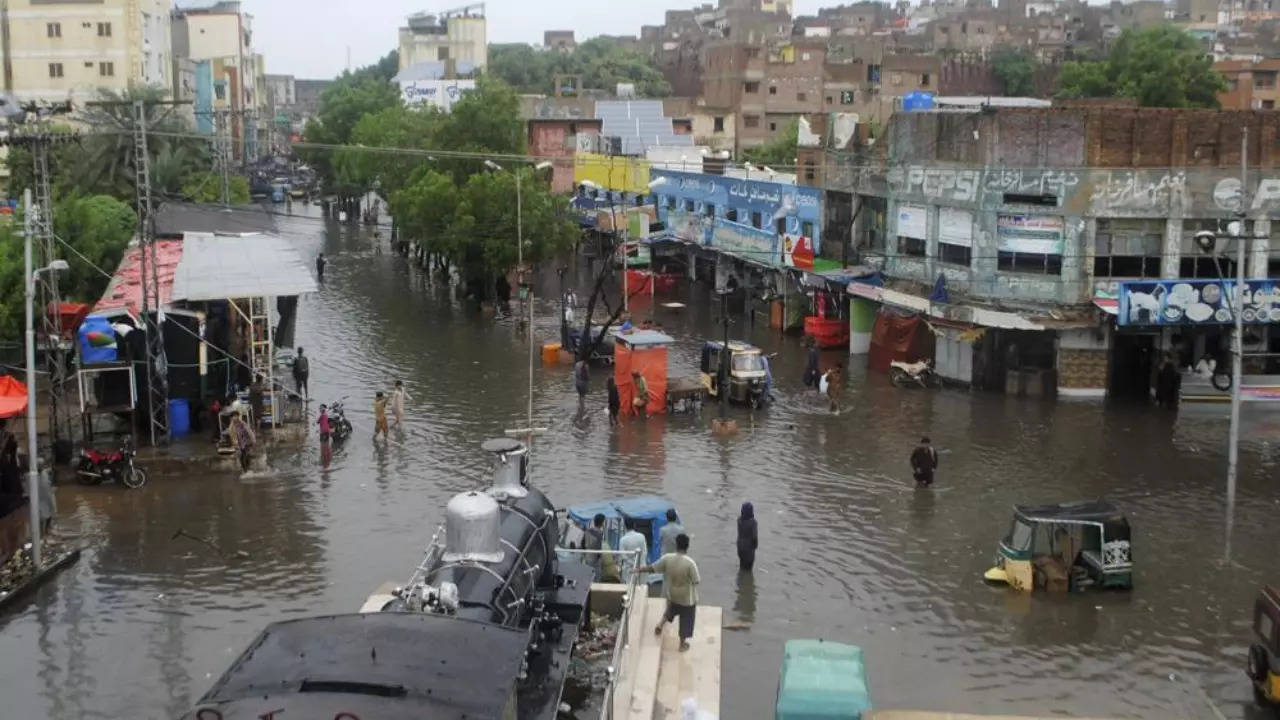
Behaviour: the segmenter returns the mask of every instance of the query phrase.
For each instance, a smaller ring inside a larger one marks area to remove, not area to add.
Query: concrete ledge
[[[1063,720],[1062,715],[1051,718],[1047,716],[1027,716],[983,715],[927,711],[891,710],[873,710],[863,715],[863,720]],[[1072,718],[1069,720],[1105,720],[1100,718]]]
[[[6,611],[45,582],[52,578],[57,572],[78,560],[82,551],[78,548],[60,556],[47,564],[38,572],[19,585],[6,595],[0,596],[0,611]]]

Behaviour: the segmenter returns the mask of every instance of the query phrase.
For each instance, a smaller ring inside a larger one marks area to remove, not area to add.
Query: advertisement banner
[[[804,270],[814,270],[814,252],[810,239],[802,235],[794,235],[788,234],[783,236],[783,259],[785,265]]]
[[[923,207],[904,205],[899,205],[898,212],[897,235],[918,239],[927,240],[927,209]]]
[[[741,256],[747,260],[766,265],[778,265],[780,258],[777,235],[771,232],[736,223],[717,220],[712,235],[711,246],[724,252]]]
[[[401,82],[402,101],[409,106],[428,104],[440,109],[445,112],[449,112],[454,104],[464,94],[475,90],[476,81],[471,79],[453,80],[424,79]]]
[[[939,208],[939,217],[938,242],[947,244],[966,247],[972,247],[973,215],[970,211],[950,208]]]
[[[1232,280],[1218,280],[1169,279],[1158,281],[1146,280],[1120,283],[1117,322],[1120,326],[1155,325],[1221,325],[1235,322],[1233,309],[1238,306],[1236,299],[1236,282]],[[1274,279],[1247,280],[1244,286],[1242,319],[1245,324],[1256,324],[1280,322],[1280,280]]]
[[[999,214],[997,218],[998,247],[1000,251],[1050,255],[1062,255],[1063,251],[1065,226],[1062,218],[1057,216],[1021,215],[1009,215]]]

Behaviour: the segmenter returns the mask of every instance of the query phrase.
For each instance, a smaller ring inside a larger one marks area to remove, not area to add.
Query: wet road
[[[1225,414],[1184,412],[1176,418],[1137,408],[1010,399],[994,395],[896,390],[881,377],[851,371],[844,415],[834,417],[799,385],[803,355],[797,340],[739,323],[732,332],[780,353],[774,362],[778,405],[753,416],[737,412],[743,431],[721,440],[707,431],[713,411],[609,428],[603,413],[603,373],[592,378],[598,413],[582,428],[569,422],[576,403],[568,367],[536,368],[535,418],[552,429],[535,447],[534,481],[560,503],[639,493],[665,493],[681,508],[703,576],[702,597],[751,629],[725,633],[723,718],[771,718],[782,643],[792,637],[821,637],[864,645],[877,707],[1155,718],[1213,718],[1257,718],[1242,671],[1253,595],[1261,582],[1276,581],[1280,496],[1275,487],[1280,417],[1248,414],[1239,493],[1235,565],[1222,565]],[[275,455],[271,472],[248,478],[201,475],[156,479],[144,489],[60,487],[60,527],[89,546],[83,559],[16,613],[0,619],[0,716],[19,718],[175,718],[192,703],[267,622],[310,614],[354,611],[378,583],[407,577],[452,493],[480,483],[486,466],[478,442],[524,423],[526,348],[511,321],[484,319],[358,232],[300,219],[282,223],[308,259],[322,248],[331,256],[324,289],[301,303],[299,341],[312,357],[312,394],[321,401],[347,396],[358,434],[325,471],[314,438],[301,451]],[[1015,502],[1051,502],[1106,495],[1127,510],[1134,527],[1137,568],[1134,592],[1027,598],[981,583]],[[659,310],[659,319],[679,340],[670,364],[693,371],[701,338],[717,329],[703,287],[681,290],[691,304],[680,316]],[[400,444],[376,448],[369,440],[372,391],[403,377],[412,397]],[[744,499],[756,503],[762,541],[754,577],[738,575],[732,542],[737,508]],[[912,490],[905,456],[923,431],[942,452],[937,491]],[[556,306],[538,303],[539,340],[556,336]],[[233,560],[172,534],[179,529],[214,540]]]

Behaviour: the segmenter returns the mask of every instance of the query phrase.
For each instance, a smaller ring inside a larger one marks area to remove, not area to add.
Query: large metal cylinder
[[[497,438],[482,443],[482,449],[494,455],[494,464],[492,472],[492,485],[490,492],[500,500],[511,498],[518,499],[528,496],[526,472],[527,468],[528,448],[521,442],[508,438]]]
[[[500,562],[504,555],[500,540],[500,516],[498,502],[485,493],[473,491],[456,495],[448,504],[446,510],[446,540],[443,561],[449,563],[469,561],[493,563]]]

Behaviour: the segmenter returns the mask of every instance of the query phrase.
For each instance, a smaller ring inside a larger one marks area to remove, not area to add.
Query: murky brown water
[[[770,718],[782,645],[787,638],[816,636],[864,645],[877,707],[1164,718],[1212,718],[1214,703],[1227,718],[1257,718],[1243,671],[1252,596],[1260,584],[1277,578],[1280,496],[1275,484],[1280,415],[1247,414],[1234,565],[1222,566],[1225,414],[1184,411],[1178,419],[1139,408],[1030,401],[953,391],[916,392],[893,389],[882,377],[852,371],[847,413],[835,418],[800,388],[803,353],[797,340],[740,324],[733,330],[780,354],[773,362],[779,403],[754,417],[738,413],[744,432],[725,441],[708,433],[709,417],[669,417],[611,431],[602,414],[581,428],[569,422],[576,403],[567,367],[536,369],[535,415],[552,429],[535,447],[534,478],[559,504],[636,493],[662,493],[677,501],[704,578],[703,602],[724,605],[727,619],[751,623],[750,631],[725,633],[723,718]],[[348,395],[352,419],[365,427],[324,471],[314,440],[294,456],[274,456],[272,474],[247,481],[223,475],[157,478],[143,490],[67,487],[58,489],[62,532],[79,533],[88,549],[81,561],[12,615],[0,619],[0,716],[18,718],[163,718],[183,713],[267,622],[310,614],[354,611],[376,584],[408,575],[451,493],[476,485],[485,469],[478,442],[523,422],[526,348],[509,320],[488,320],[446,297],[396,255],[373,253],[366,237],[309,220],[292,220],[283,227],[309,257],[323,246],[331,258],[324,290],[303,300],[298,338],[312,356],[312,394],[321,401]],[[1135,531],[1136,587],[1131,593],[1028,597],[985,586],[980,580],[1008,523],[1011,503],[1061,501],[1104,495],[1127,508]],[[372,391],[402,377],[413,397],[402,447],[374,447],[368,439]],[[695,286],[684,315],[659,315],[679,341],[671,363],[693,371],[701,338],[712,328],[712,306]],[[756,503],[762,543],[754,577],[738,575],[733,548],[734,518],[743,499]],[[905,456],[923,431],[942,451],[938,491],[911,489]],[[225,562],[207,548],[171,535],[179,528],[250,556]],[[551,300],[538,305],[538,335],[554,339],[557,308]],[[602,409],[603,374],[596,374],[595,397]]]

